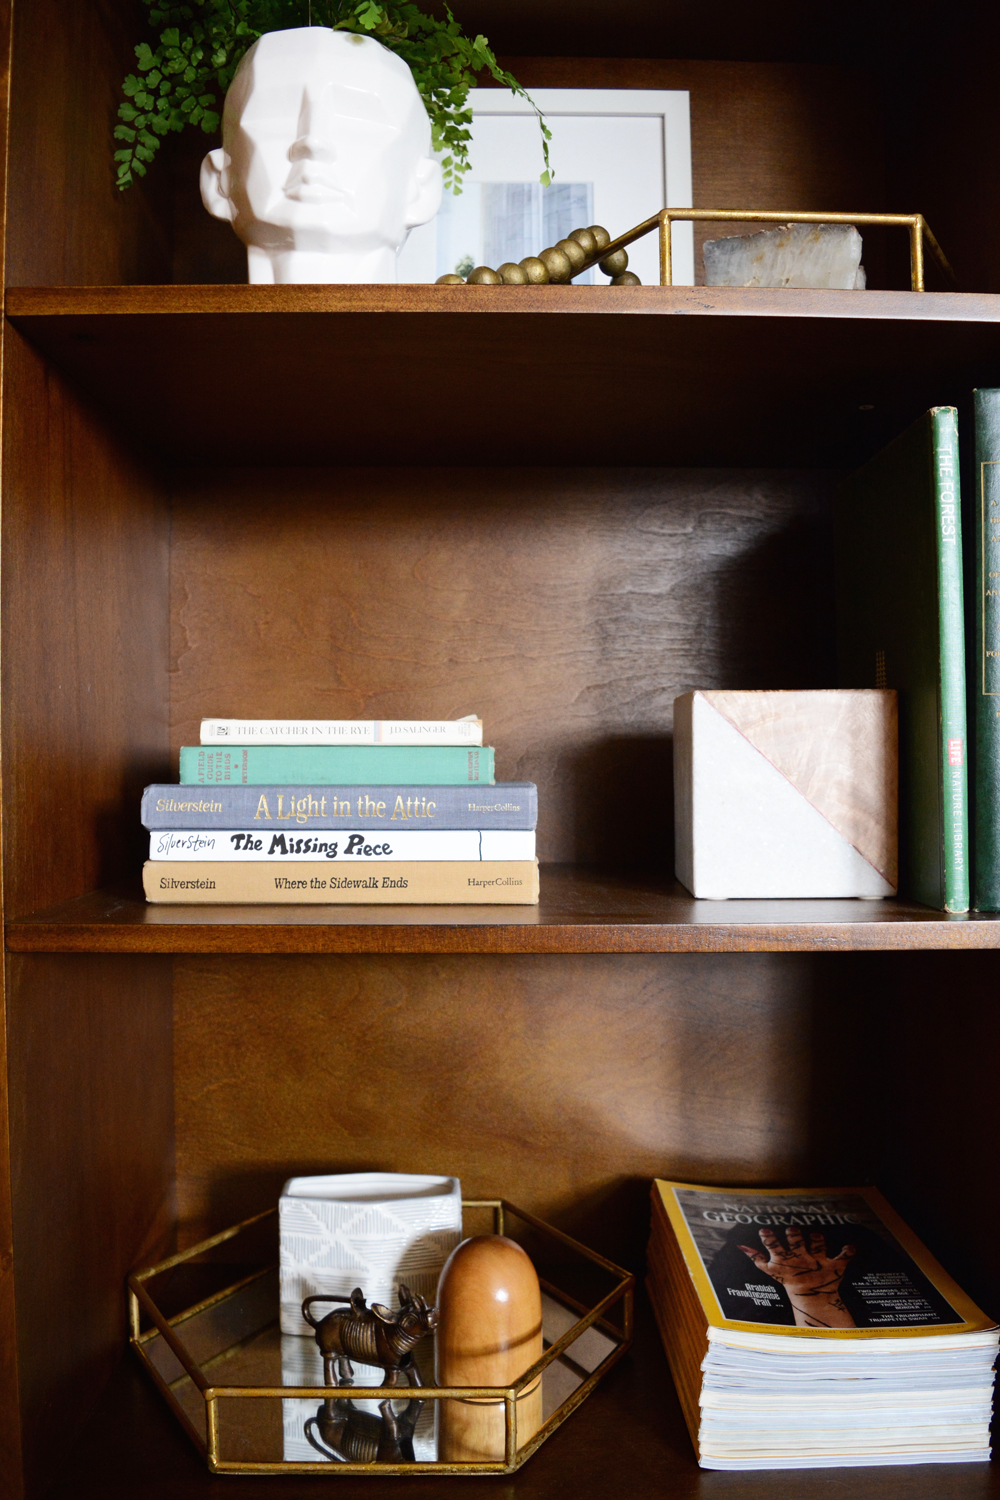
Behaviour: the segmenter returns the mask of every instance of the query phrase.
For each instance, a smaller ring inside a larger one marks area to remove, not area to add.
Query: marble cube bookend
[[[674,702],[675,874],[694,896],[705,899],[883,897],[897,893],[897,705],[895,692],[885,690],[750,691],[691,691]]]
[[[282,1333],[313,1337],[313,1331],[301,1316],[301,1303],[308,1295],[333,1294],[346,1297],[360,1285],[369,1303],[380,1302],[395,1309],[400,1281],[433,1303],[441,1268],[462,1237],[461,1187],[458,1178],[379,1172],[292,1178],[284,1184],[279,1204],[280,1324]]]

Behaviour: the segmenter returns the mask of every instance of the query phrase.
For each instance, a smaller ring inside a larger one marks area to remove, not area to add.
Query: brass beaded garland
[[[530,256],[522,259],[520,265],[527,277],[529,283],[539,285],[546,284],[551,280],[548,268],[543,260],[535,256]]]
[[[600,250],[607,246],[611,241],[611,237],[607,230],[602,226],[598,225],[591,225],[588,232],[594,236],[597,249]]]
[[[642,285],[641,279],[633,272],[627,271],[620,275],[613,277],[610,284],[613,286],[633,286]]]
[[[436,279],[435,285],[465,285],[464,278],[455,273],[448,273],[441,276]]]
[[[570,240],[574,241],[580,246],[588,260],[595,256],[599,248],[595,235],[588,229],[580,228],[572,231],[569,236]]]
[[[628,268],[628,255],[626,249],[618,249],[602,259],[599,263],[600,270],[606,275],[613,278],[623,274]]]
[[[575,274],[582,270],[587,261],[587,254],[574,238],[566,238],[557,241],[555,249],[561,251],[570,262],[572,274]]]
[[[494,270],[486,266],[479,266],[471,272],[466,281],[466,285],[502,285],[502,277]]]
[[[548,270],[550,281],[559,284],[566,284],[570,279],[573,269],[570,261],[563,251],[554,247],[550,247],[540,252],[539,259],[543,261]]]
[[[511,262],[505,262],[497,268],[497,273],[505,285],[523,285],[528,284],[529,278],[527,272],[521,265]]]

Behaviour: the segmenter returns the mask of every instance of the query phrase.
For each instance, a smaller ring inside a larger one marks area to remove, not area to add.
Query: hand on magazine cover
[[[759,1229],[759,1237],[767,1253],[746,1244],[739,1247],[760,1271],[782,1285],[792,1305],[796,1326],[830,1328],[849,1328],[857,1326],[839,1294],[840,1285],[849,1263],[856,1253],[854,1244],[844,1245],[836,1257],[828,1257],[825,1236],[821,1231],[810,1231],[808,1250],[800,1229],[792,1227],[787,1230],[787,1250],[773,1230],[766,1228]]]

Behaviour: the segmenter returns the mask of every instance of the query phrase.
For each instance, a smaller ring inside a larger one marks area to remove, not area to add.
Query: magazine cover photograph
[[[891,1330],[966,1326],[978,1313],[900,1221],[897,1228],[925,1263],[921,1266],[886,1221],[897,1218],[874,1190],[824,1190],[802,1193],[716,1191],[672,1185],[671,1192],[723,1320],[813,1330]]]

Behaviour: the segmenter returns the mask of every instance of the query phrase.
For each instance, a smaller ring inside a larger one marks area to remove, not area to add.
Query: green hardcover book
[[[849,479],[839,494],[836,517],[838,651],[841,686],[895,688],[899,696],[900,776],[900,893],[939,909],[960,913],[969,909],[966,702],[957,412],[946,407],[933,409]]]
[[[971,522],[974,538],[973,588],[975,619],[974,651],[970,652],[970,697],[974,743],[974,843],[973,906],[982,911],[1000,911],[1000,389],[986,389],[973,392],[975,475]]]
[[[180,780],[182,784],[221,785],[307,785],[311,784],[434,785],[494,784],[494,752],[491,747],[441,746],[281,746],[229,745],[185,747],[180,750]]]

